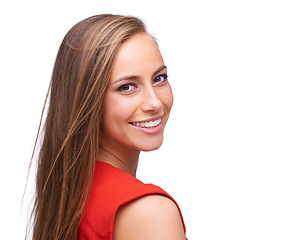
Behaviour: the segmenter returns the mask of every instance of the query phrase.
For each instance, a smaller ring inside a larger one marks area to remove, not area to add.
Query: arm
[[[171,199],[161,195],[147,195],[129,203],[119,208],[116,216],[113,236],[113,240],[185,240],[185,235],[181,218],[177,207]]]

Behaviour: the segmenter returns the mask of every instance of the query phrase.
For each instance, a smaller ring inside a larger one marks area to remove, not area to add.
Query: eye
[[[122,92],[129,92],[133,91],[136,87],[136,85],[132,83],[127,83],[129,84],[124,84],[117,89],[117,91]]]
[[[155,84],[165,82],[168,78],[167,74],[162,74],[158,76],[152,81],[155,83]]]

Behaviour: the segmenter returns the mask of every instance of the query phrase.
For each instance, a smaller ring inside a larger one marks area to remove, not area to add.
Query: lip
[[[163,127],[163,116],[157,116],[159,117],[155,117],[139,121],[133,121],[128,124],[136,129],[148,134],[156,134],[162,131]],[[133,124],[133,122],[136,123],[141,123],[153,121],[157,120],[160,119],[161,119],[161,121],[157,126],[148,128],[146,127],[140,127]]]
[[[160,119],[161,118],[162,120],[164,115],[160,115],[155,117],[154,117],[142,120],[138,121],[131,121],[137,123],[141,123],[145,122],[154,121]]]

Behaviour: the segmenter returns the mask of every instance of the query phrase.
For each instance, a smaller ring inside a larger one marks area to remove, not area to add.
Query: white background
[[[16,1],[10,0],[0,6],[0,57],[1,65],[0,106],[1,114],[0,135],[1,160],[0,173],[1,195],[0,199],[1,239],[24,239],[27,211],[33,183],[29,182],[28,193],[21,209],[21,203],[29,161],[56,54],[63,37],[74,24],[89,16],[102,13],[116,13],[134,15],[146,20],[150,32],[157,38],[168,69],[175,98],[174,106],[165,135],[165,142],[160,150],[141,154],[138,176],[141,180],[159,185],[171,194],[179,202],[187,227],[188,240],[255,239],[259,240],[278,239],[302,240],[302,66],[302,12],[301,1],[281,0],[226,1],[222,0],[200,1],[187,0],[183,1],[144,1],[140,0],[76,1],[53,0],[49,1]]]

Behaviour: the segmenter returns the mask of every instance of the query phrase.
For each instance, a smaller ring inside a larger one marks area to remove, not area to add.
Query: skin
[[[167,78],[167,69],[157,45],[151,37],[145,33],[138,33],[123,43],[119,49],[115,58],[110,82],[106,93],[104,105],[104,117],[101,129],[100,149],[97,160],[106,162],[127,172],[135,177],[140,151],[149,151],[157,149],[161,146],[163,139],[164,128],[167,122],[173,102],[173,96],[171,88]],[[159,119],[161,116],[162,124],[161,130],[151,135],[129,123],[136,122],[145,122],[151,120]]]
[[[173,102],[173,96],[171,88],[167,78],[167,68],[164,63],[162,56],[156,44],[150,35],[143,33],[138,33],[133,36],[122,44],[117,53],[114,60],[112,73],[108,88],[106,93],[104,105],[104,116],[101,128],[101,135],[99,151],[95,160],[106,162],[135,176],[137,168],[140,151],[149,151],[158,149],[161,146],[163,139],[164,128],[167,122]],[[166,197],[158,195],[149,195],[133,201],[123,206],[118,210],[115,221],[114,234],[114,240],[137,240],[135,239],[154,240],[164,239],[166,240],[185,240],[183,227],[180,215],[178,209],[173,201]],[[137,127],[132,123],[139,123],[153,121],[161,118],[161,122],[156,128],[147,130],[141,127]]]
[[[151,195],[143,197],[124,206],[119,209],[116,217],[113,238],[115,240],[186,240],[179,212],[175,204],[169,199],[163,196],[155,195]]]

